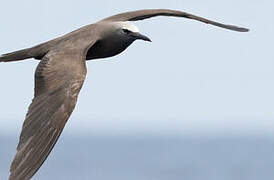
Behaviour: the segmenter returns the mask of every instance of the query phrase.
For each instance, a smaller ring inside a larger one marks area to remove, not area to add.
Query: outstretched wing
[[[79,92],[85,79],[86,73],[85,55],[81,52],[69,49],[54,52],[50,52],[42,59],[37,68],[35,74],[35,96],[30,106],[23,125],[19,143],[17,147],[17,152],[10,169],[10,180],[29,180],[41,166],[54,146],[63,129],[75,106]]]
[[[149,9],[145,10],[141,10],[128,12],[115,15],[107,18],[102,21],[134,21],[141,20],[157,16],[167,16],[182,17],[196,20],[204,23],[214,25],[223,28],[235,31],[244,32],[250,31],[249,30],[249,29],[236,26],[232,25],[227,25],[217,22],[206,19],[195,15],[180,11],[164,9]]]

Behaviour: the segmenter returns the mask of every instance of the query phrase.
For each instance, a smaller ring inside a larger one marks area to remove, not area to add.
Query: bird
[[[63,130],[65,125],[74,109],[78,98],[78,95],[83,85],[87,73],[86,64],[87,60],[92,60],[110,57],[120,54],[136,40],[141,40],[151,42],[150,38],[140,33],[139,28],[132,22],[158,16],[169,16],[186,18],[198,21],[234,31],[243,32],[248,32],[249,29],[232,25],[227,25],[185,12],[176,10],[164,9],[144,9],[117,14],[80,28],[62,36],[29,48],[1,55],[0,62],[10,62],[23,60],[33,58],[40,61],[35,71],[35,82],[34,97],[28,109],[22,128],[16,154],[11,164],[9,180],[29,180],[37,172],[52,150]]]

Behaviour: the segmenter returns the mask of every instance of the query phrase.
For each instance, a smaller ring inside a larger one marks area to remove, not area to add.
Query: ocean
[[[38,172],[32,179],[35,180],[270,180],[274,179],[274,140],[270,138],[256,137],[152,137],[86,137],[63,135],[59,140],[53,151]],[[13,157],[17,143],[17,137],[1,136],[0,141],[1,146],[0,151],[0,180],[8,179],[9,169],[10,163]]]

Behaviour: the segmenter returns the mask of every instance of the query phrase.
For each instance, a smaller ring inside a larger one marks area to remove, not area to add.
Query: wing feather
[[[224,24],[214,21],[209,20],[202,17],[197,16],[189,13],[180,11],[165,9],[148,9],[144,10],[141,10],[128,12],[115,15],[102,20],[103,21],[134,21],[143,20],[149,18],[151,18],[157,16],[167,16],[182,17],[191,19],[199,21],[204,23],[209,24],[234,31],[245,32],[249,31],[249,29],[236,26],[232,25],[228,25]]]
[[[36,70],[35,77],[35,96],[30,106],[24,122],[18,146],[17,147],[17,152],[10,168],[10,180],[27,180],[31,178],[44,162],[54,146],[64,127],[76,104],[77,98],[86,76],[85,56],[78,51],[68,50],[62,50],[64,51],[52,52],[46,55],[39,64]]]

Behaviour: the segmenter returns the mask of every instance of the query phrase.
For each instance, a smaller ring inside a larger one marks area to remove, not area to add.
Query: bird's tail
[[[25,49],[9,53],[1,55],[0,58],[0,62],[5,62],[18,61],[30,58],[34,58],[38,59],[45,54],[42,50],[41,46],[36,46],[34,47]]]

